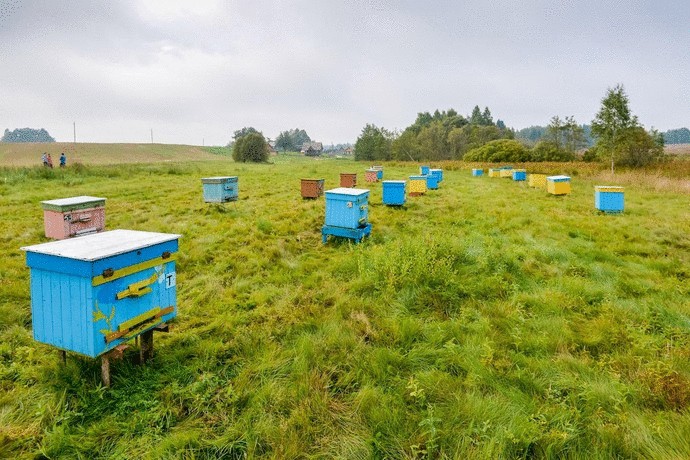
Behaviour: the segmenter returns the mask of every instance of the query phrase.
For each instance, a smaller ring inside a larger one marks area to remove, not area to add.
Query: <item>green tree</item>
[[[408,128],[399,136],[392,141],[391,148],[391,159],[406,161],[408,160],[417,161],[421,161],[423,158],[419,144],[417,139],[417,135],[413,129]]]
[[[474,149],[465,154],[464,160],[476,162],[524,162],[530,160],[530,152],[521,142],[511,139],[500,139],[489,142],[482,146]]]
[[[263,135],[259,132],[251,132],[239,137],[235,142],[233,148],[233,160],[240,162],[266,162],[269,157],[269,147]]]
[[[380,128],[372,124],[367,124],[363,129],[354,146],[355,152],[355,160],[389,160],[391,157],[391,146],[393,134],[381,127]]]
[[[616,151],[614,155],[620,165],[635,167],[641,167],[664,159],[664,141],[663,136],[657,131],[652,129],[649,133],[643,128],[638,126],[626,129],[615,146]]]
[[[56,141],[44,128],[37,129],[27,128],[19,128],[12,131],[5,129],[4,134],[0,140],[3,143],[13,143],[36,142],[46,142],[51,143]]]
[[[629,99],[622,84],[618,84],[613,88],[609,88],[605,96],[601,102],[601,107],[592,122],[592,133],[597,139],[597,151],[599,155],[608,155],[611,161],[611,170],[613,175],[616,157],[622,151],[619,147],[625,136],[630,130],[639,126],[637,117],[632,114],[629,107]]]
[[[311,142],[311,139],[304,129],[295,128],[280,133],[276,139],[276,148],[286,151],[300,151],[304,143]]]
[[[242,137],[252,133],[258,133],[258,132],[255,128],[251,127],[243,127],[242,129],[234,131],[233,138],[235,142]]]

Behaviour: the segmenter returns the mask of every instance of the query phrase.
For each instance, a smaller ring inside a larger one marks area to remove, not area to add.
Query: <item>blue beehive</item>
[[[405,204],[406,198],[406,181],[402,180],[388,180],[382,182],[382,189],[383,199],[382,197],[383,204],[388,205],[400,206]]]
[[[30,268],[32,325],[35,340],[90,357],[96,357],[139,335],[174,318],[177,312],[175,259],[180,235],[126,230],[114,230],[80,237],[24,247],[27,254],[27,264]]]
[[[426,177],[427,185],[427,189],[435,190],[438,189],[439,175],[429,174],[424,177]]]
[[[203,190],[203,196],[204,202],[211,203],[224,203],[230,201],[234,201],[238,199],[238,176],[220,176],[218,177],[214,177],[202,178]]]
[[[483,174],[483,169],[472,169],[472,176],[477,177],[482,176]]]
[[[512,177],[513,181],[526,181],[526,170],[522,169],[514,169],[512,173]]]
[[[609,213],[619,213],[624,211],[624,187],[614,186],[595,186],[595,206],[597,210]]]
[[[342,236],[360,241],[365,236],[370,234],[371,226],[368,222],[368,204],[369,190],[340,187],[325,192],[326,206],[325,224],[322,228],[322,239],[325,244],[328,235]]]
[[[430,174],[430,167],[425,165],[424,166],[420,166],[420,174],[422,175],[426,175]]]
[[[439,183],[443,181],[443,170],[441,169],[430,169],[430,174],[435,176],[439,179],[438,180]]]

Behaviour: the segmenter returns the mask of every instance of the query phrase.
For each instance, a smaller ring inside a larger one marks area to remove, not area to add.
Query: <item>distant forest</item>
[[[515,132],[515,138],[525,141],[530,144],[535,144],[547,135],[548,128],[545,126],[532,126]],[[687,127],[665,131],[662,135],[666,144],[690,144],[690,131]],[[592,135],[590,125],[585,124],[581,126],[583,130],[585,138],[586,146],[590,147],[594,145],[595,141]]]
[[[55,142],[55,140],[45,129],[19,128],[12,131],[5,129],[3,137],[0,140],[3,143],[20,143],[43,142]]]

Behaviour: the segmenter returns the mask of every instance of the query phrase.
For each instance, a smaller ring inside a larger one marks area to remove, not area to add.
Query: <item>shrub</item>
[[[233,160],[241,162],[266,162],[268,159],[270,154],[268,145],[263,135],[257,132],[253,132],[245,135],[236,140],[233,149]]]
[[[500,139],[489,142],[481,147],[470,150],[463,158],[465,161],[488,162],[521,162],[530,161],[530,152],[521,142],[509,139]]]
[[[576,158],[574,152],[559,147],[555,142],[549,141],[539,141],[533,148],[531,152],[531,161],[539,162],[543,162],[547,161],[552,162],[561,162],[572,161]]]

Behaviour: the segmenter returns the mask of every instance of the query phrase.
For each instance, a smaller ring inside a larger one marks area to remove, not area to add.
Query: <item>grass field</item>
[[[205,147],[181,145],[159,144],[129,144],[69,143],[0,143],[0,166],[21,167],[27,167],[41,165],[41,157],[43,153],[50,153],[54,164],[57,168],[60,154],[64,152],[67,157],[68,164],[78,163],[92,165],[141,163],[176,162],[218,160],[218,154],[229,154],[226,148],[214,147]]]
[[[541,164],[538,168],[572,175],[573,194],[558,198],[507,179],[472,178],[469,164],[446,162],[440,189],[412,199],[402,210],[382,206],[380,184],[371,185],[370,212],[373,236],[358,246],[340,239],[321,245],[324,200],[304,201],[299,196],[300,177],[325,177],[327,189],[337,186],[338,172],[363,172],[368,165],[351,161],[277,157],[269,165],[244,165],[217,156],[215,161],[71,167],[63,171],[39,168],[0,168],[2,223],[0,278],[0,458],[355,458],[690,458],[690,217],[687,161],[651,171],[606,176],[606,166]],[[182,233],[177,269],[179,315],[170,334],[156,335],[156,355],[150,364],[139,367],[135,348],[113,366],[113,387],[101,388],[99,361],[70,355],[65,366],[55,350],[32,341],[28,272],[20,246],[44,242],[40,200],[84,194],[107,197],[107,227]],[[200,177],[238,174],[241,200],[221,207],[202,203]],[[625,185],[626,212],[621,215],[599,215],[593,208],[593,185]],[[403,178],[418,171],[414,163],[385,163],[385,179]]]

